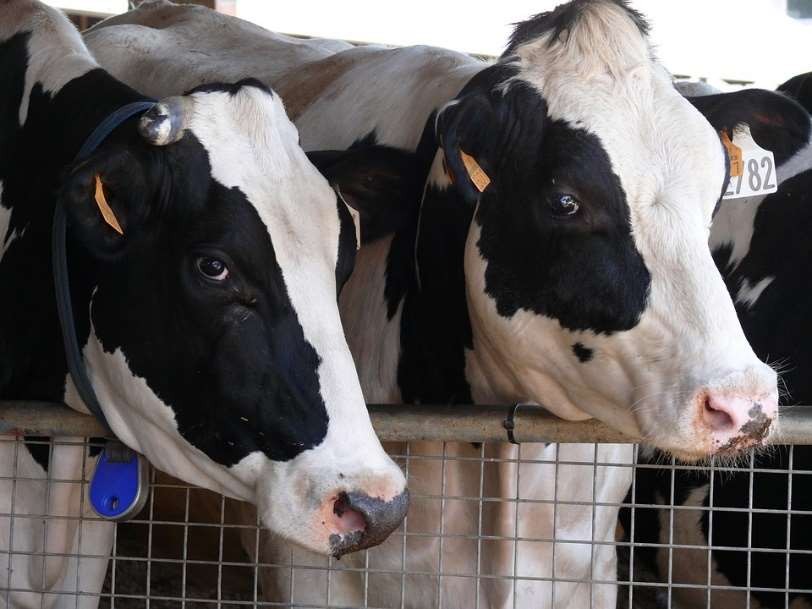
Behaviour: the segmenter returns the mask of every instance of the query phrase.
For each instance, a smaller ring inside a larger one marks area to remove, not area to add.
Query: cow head
[[[473,216],[465,247],[465,277],[474,348],[468,358],[469,376],[483,375],[491,394],[476,398],[538,401],[565,419],[595,417],[684,458],[695,459],[761,442],[777,413],[776,374],[756,357],[744,336],[730,298],[707,247],[711,216],[727,180],[727,160],[716,130],[674,88],[668,74],[653,59],[642,17],[618,0],[579,0],[519,24],[501,61],[478,74],[436,117],[436,136],[441,146],[429,177],[427,195],[452,189],[471,206]],[[477,164],[488,180],[471,179]]]
[[[114,433],[127,444],[146,455],[155,466],[185,480],[257,504],[264,526],[315,551],[337,555],[379,543],[401,522],[408,502],[403,474],[382,449],[372,429],[337,310],[337,292],[351,270],[356,247],[356,231],[349,209],[306,157],[279,98],[254,81],[234,85],[202,88],[184,96],[163,100],[134,124],[120,128],[94,155],[70,171],[61,193],[74,238],[89,252],[88,263],[94,265],[89,336],[83,351],[93,384]],[[93,198],[97,176],[123,234],[104,221]],[[75,406],[80,403],[69,383],[66,400]]]

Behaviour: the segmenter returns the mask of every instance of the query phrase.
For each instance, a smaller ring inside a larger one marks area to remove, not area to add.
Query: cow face
[[[470,374],[484,374],[495,395],[540,402],[558,415],[572,419],[593,416],[687,459],[729,451],[761,441],[777,413],[776,375],[758,360],[745,339],[727,292],[706,246],[711,216],[725,185],[727,161],[716,130],[673,89],[669,76],[652,60],[642,19],[620,2],[578,1],[519,26],[502,61],[479,74],[436,118],[436,132],[442,151],[435,160],[428,189],[454,189],[475,207],[465,252],[466,290],[475,346],[468,360]],[[491,181],[480,195],[473,166],[463,153],[471,156]]]
[[[92,291],[89,337],[84,352],[94,387],[114,433],[130,446],[145,454],[157,467],[189,481],[257,504],[264,526],[315,551],[337,555],[381,542],[400,522],[408,505],[402,473],[383,451],[372,429],[337,311],[337,291],[351,270],[357,235],[349,210],[298,147],[298,137],[277,96],[251,81],[226,88],[212,87],[161,102],[143,117],[137,131],[121,132],[70,173],[62,192],[75,238],[89,251],[99,279]],[[93,200],[97,176],[124,234],[120,234],[104,222]],[[67,402],[79,403],[69,385]]]

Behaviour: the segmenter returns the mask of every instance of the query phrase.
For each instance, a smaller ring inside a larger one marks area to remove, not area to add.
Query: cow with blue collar
[[[674,581],[670,606],[678,609],[705,605],[709,596],[714,609],[735,609],[746,606],[763,609],[812,607],[812,593],[796,591],[809,589],[810,555],[812,548],[808,512],[812,511],[812,496],[806,475],[812,468],[812,451],[806,446],[781,447],[753,454],[752,467],[771,472],[750,474],[750,457],[737,461],[746,471],[715,471],[712,482],[706,471],[676,470],[673,481],[670,470],[651,467],[665,460],[662,454],[643,453],[633,498],[636,504],[664,506],[660,508],[635,508],[634,542],[647,545],[635,549],[633,572],[637,582],[647,572],[650,584]],[[812,329],[807,318],[812,302],[803,268],[812,263],[809,235],[812,223],[812,120],[807,109],[789,98],[796,95],[804,102],[804,74],[778,88],[785,95],[764,91],[746,91],[724,94],[708,90],[691,100],[716,128],[730,130],[746,122],[757,144],[775,154],[778,190],[772,194],[723,201],[714,217],[709,243],[715,260],[734,302],[745,333],[759,357],[778,363],[781,368],[784,406],[812,404],[812,353],[808,347]],[[635,597],[657,590],[659,606],[666,607],[668,592],[656,586],[636,587]],[[629,540],[632,524],[630,510],[623,509],[621,520]],[[752,112],[752,99],[761,98],[759,113]],[[679,505],[673,513],[673,536],[668,505]],[[726,549],[713,550],[710,566],[707,545]],[[789,464],[795,472],[790,491]],[[708,595],[707,583],[717,587]],[[786,555],[787,546],[799,552]],[[680,546],[668,552],[668,544]],[[797,513],[787,517],[789,507]],[[756,511],[748,516],[750,505]]]
[[[542,403],[556,415],[573,420],[596,418],[689,460],[761,444],[777,413],[776,375],[750,349],[706,244],[711,215],[728,181],[728,161],[716,130],[674,90],[670,76],[654,57],[645,20],[623,1],[577,0],[518,24],[504,54],[492,65],[442,48],[343,47],[335,41],[295,41],[210,11],[157,1],[98,25],[85,38],[102,63],[125,80],[161,92],[205,82],[220,73],[256,77],[278,89],[298,127],[304,148],[361,152],[374,142],[415,152],[421,165],[399,207],[378,212],[396,220],[385,232],[369,233],[341,299],[342,319],[368,401],[391,403]],[[437,573],[441,554],[443,573],[517,573],[516,586],[497,580],[437,576],[434,586],[401,586],[401,575],[376,575],[367,600],[377,606],[397,605],[431,607],[440,595],[447,607],[557,607],[615,607],[615,507],[592,511],[588,502],[620,503],[630,482],[630,467],[596,467],[595,461],[630,465],[628,447],[583,445],[524,445],[521,457],[545,461],[550,465],[517,469],[515,447],[496,448],[493,488],[536,504],[496,504],[483,515],[483,529],[496,536],[568,540],[557,544],[493,544],[477,554],[436,541],[410,552],[409,570]],[[409,528],[434,531],[441,520],[474,535],[478,530],[475,504],[449,501],[444,514],[427,506],[410,513]],[[463,462],[448,460],[442,478],[447,496],[481,493]],[[362,579],[347,576],[331,589],[332,601],[352,606],[364,601]],[[297,589],[306,581],[302,604],[321,604],[325,589],[311,572],[295,571]],[[412,454],[477,456],[470,446],[420,446]],[[416,460],[410,473],[427,488],[438,489],[441,474]],[[328,154],[314,160],[334,180],[350,167]],[[271,600],[284,600],[287,583],[269,577],[264,590]],[[401,546],[384,544],[380,561],[400,566]],[[265,560],[279,561],[289,550],[271,542],[264,547]],[[540,582],[553,569],[559,583]],[[563,501],[556,516],[549,501]]]
[[[257,81],[200,87],[190,93],[146,104],[138,115],[120,111],[147,98],[101,69],[70,22],[59,12],[33,0],[0,0],[0,317],[0,399],[61,402],[85,412],[66,361],[52,275],[52,256],[67,256],[70,293],[80,361],[110,429],[124,444],[146,456],[155,466],[186,481],[256,504],[261,522],[275,534],[318,553],[337,556],[381,542],[402,521],[408,502],[403,473],[383,450],[372,429],[339,316],[336,294],[351,272],[357,244],[351,204],[364,194],[341,182],[331,186],[307,158],[278,95]],[[80,480],[91,472],[95,457],[82,443],[59,437],[50,448],[3,439],[0,454],[0,607],[96,607],[113,537],[113,525],[91,517],[83,484],[48,484],[49,480]],[[377,153],[356,166],[361,174],[384,173],[404,155]],[[51,250],[51,229],[56,207],[67,217],[67,251]],[[76,162],[77,152],[93,133],[95,150]]]

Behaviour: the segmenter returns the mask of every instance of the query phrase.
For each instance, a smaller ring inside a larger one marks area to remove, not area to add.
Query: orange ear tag
[[[744,170],[744,166],[742,148],[733,143],[728,135],[727,130],[723,130],[721,133],[722,142],[726,149],[730,162],[730,173],[731,177],[738,177],[743,175]]]
[[[461,158],[472,182],[481,194],[488,186],[491,182],[491,180],[474,158],[461,150],[460,151]]]
[[[103,218],[108,225],[121,235],[124,234],[122,229],[114,213],[106,199],[102,183],[98,173],[95,177],[95,201]]]

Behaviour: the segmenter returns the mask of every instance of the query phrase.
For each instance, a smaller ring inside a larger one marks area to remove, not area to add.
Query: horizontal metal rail
[[[513,434],[516,442],[576,442],[633,443],[641,441],[617,431],[604,423],[594,420],[576,422],[563,420],[553,416],[540,407],[528,405],[517,408],[511,405],[370,405],[369,409],[374,427],[382,441],[431,441],[498,442],[508,440],[506,424],[512,413],[514,427]],[[103,427],[91,416],[77,412],[61,404],[25,401],[0,401],[0,434],[94,437],[106,435]],[[812,406],[798,406],[782,409],[778,431],[770,436],[770,444],[812,444]]]

